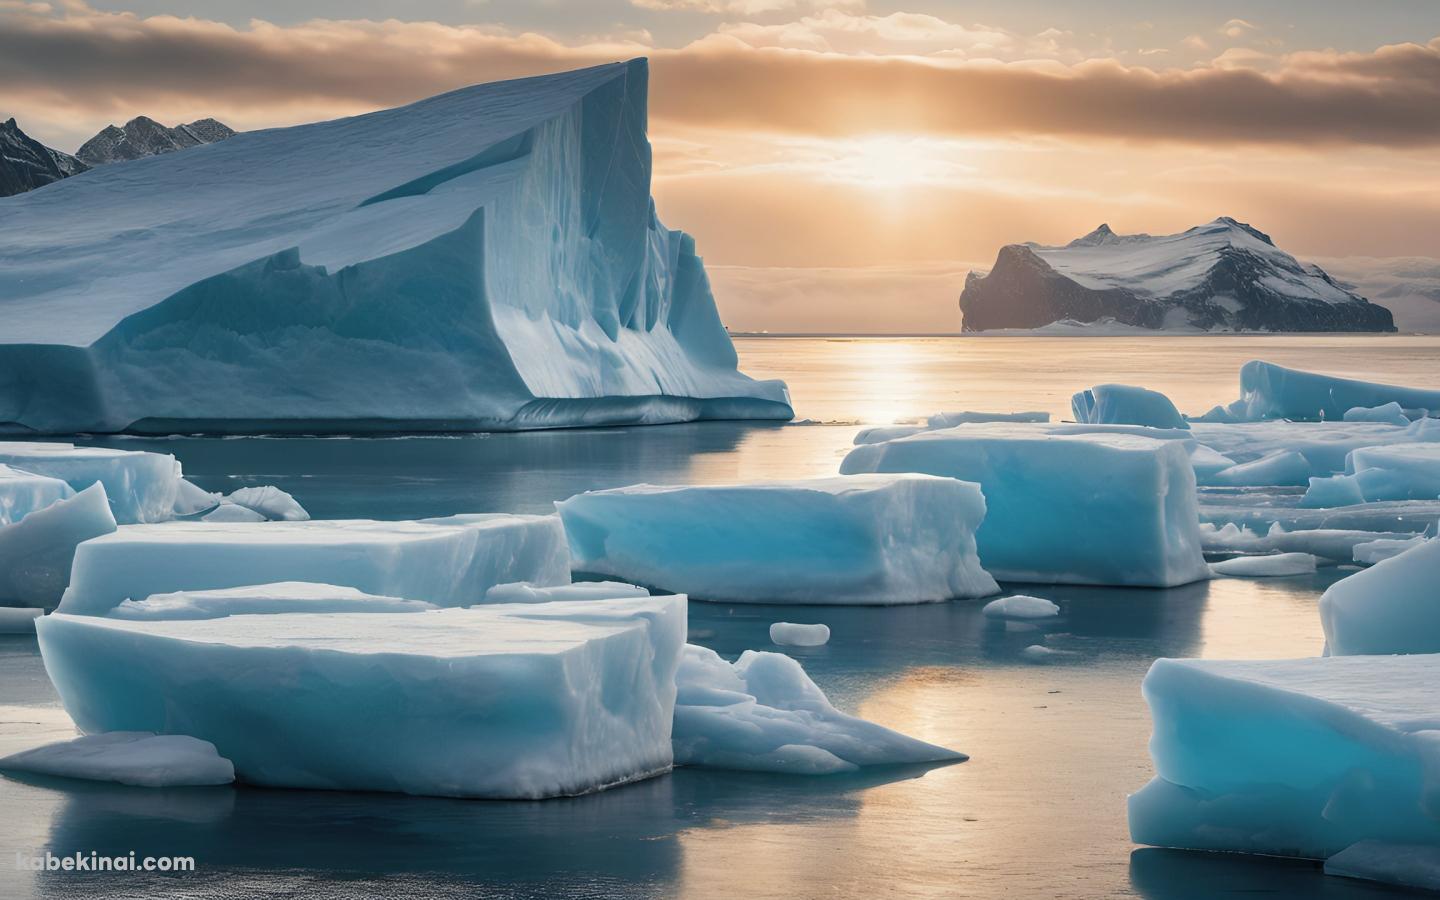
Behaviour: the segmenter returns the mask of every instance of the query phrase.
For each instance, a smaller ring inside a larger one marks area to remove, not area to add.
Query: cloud
[[[1237,39],[1259,30],[1259,26],[1243,19],[1233,18],[1226,22],[1220,27],[1219,32],[1224,35],[1233,39]]]
[[[752,15],[800,9],[821,9],[830,8],[863,9],[866,0],[630,0],[631,4],[639,8],[655,11],[681,11],[721,14]]]
[[[800,27],[825,46],[789,46],[782,40],[759,46],[761,30],[733,27],[679,49],[656,49],[639,34],[567,44],[545,36],[486,26],[452,26],[429,22],[316,20],[284,27],[257,20],[241,28],[202,19],[103,12],[76,5],[62,13],[0,9],[0,92],[10,113],[79,139],[106,122],[142,112],[169,121],[214,114],[242,128],[305,121],[400,104],[470,83],[555,71],[641,55],[652,58],[651,113],[658,129],[670,124],[822,136],[894,132],[954,137],[1037,136],[1110,141],[1245,144],[1428,146],[1440,143],[1440,42],[1386,46],[1370,53],[1308,52],[1273,58],[1264,72],[1249,64],[1165,70],[1096,59],[1066,65],[1053,59],[1002,63],[994,60],[863,53],[860,45],[835,43],[861,32],[877,40],[916,44],[921,49],[969,41],[976,48],[1006,36],[923,16],[812,16]]]
[[[955,24],[931,15],[900,12],[884,16],[855,15],[836,9],[828,9],[797,21],[777,24],[736,23],[721,25],[717,33],[755,48],[783,48],[854,54],[928,54],[944,52],[992,56],[1018,48],[1023,42],[1017,35],[998,28]]]

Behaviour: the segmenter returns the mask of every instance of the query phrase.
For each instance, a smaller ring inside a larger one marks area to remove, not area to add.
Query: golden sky
[[[1170,232],[1226,215],[1255,224],[1300,257],[1399,257],[1440,285],[1440,120],[1440,9],[1403,0],[1361,5],[1283,0],[1209,6],[1171,2],[1048,3],[1037,0],[984,3],[776,0],[536,0],[424,0],[412,3],[257,2],[245,5],[144,0],[108,5],[0,0],[0,111],[40,140],[69,151],[104,125],[143,113],[168,124],[211,115],[241,129],[314,121],[399,104],[467,84],[647,55],[652,61],[650,120],[661,218],[696,235],[728,324],[741,330],[956,331],[955,299],[970,265],[986,266],[1002,244],[1019,241],[1064,242],[1106,222],[1118,231]]]

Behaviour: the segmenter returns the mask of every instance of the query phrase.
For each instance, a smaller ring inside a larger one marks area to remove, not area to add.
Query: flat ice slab
[[[1316,557],[1308,553],[1295,552],[1259,555],[1240,556],[1214,563],[1210,567],[1214,573],[1226,576],[1239,577],[1280,577],[1313,574],[1316,570]]]
[[[372,595],[350,587],[303,582],[282,582],[218,590],[188,591],[152,595],[141,600],[126,600],[109,612],[108,617],[134,620],[207,619],[228,616],[306,612],[311,613],[393,613],[418,612],[438,608],[422,601]]]
[[[77,492],[99,481],[103,485],[117,522],[124,524],[159,522],[171,519],[180,489],[181,468],[175,457],[167,454],[92,447],[78,447],[69,443],[14,441],[0,441],[0,464],[65,481]]]
[[[655,598],[489,606],[399,614],[369,613],[242,615],[200,620],[135,621],[60,614],[45,617],[37,630],[46,667],[70,715],[85,732],[138,731],[187,734],[213,743],[243,782],[279,787],[385,791],[461,797],[528,799],[580,794],[669,770],[676,670],[686,631],[685,597]]]
[[[1158,777],[1129,800],[1130,831],[1135,842],[1160,846],[1326,858],[1361,840],[1440,845],[1440,812],[1435,802],[1440,761],[1440,707],[1435,686],[1440,678],[1440,654],[1407,656],[1336,657],[1273,661],[1157,660],[1142,686],[1155,723],[1150,748]]]
[[[1075,433],[1047,425],[967,425],[853,448],[842,463],[841,472],[921,472],[979,483],[988,510],[976,534],[981,562],[999,580],[1093,584],[1171,586],[1209,577],[1201,552],[1195,481],[1185,443],[1113,431]]]
[[[1334,583],[1321,598],[1319,608],[1330,654],[1334,656],[1365,654],[1438,654],[1440,648],[1440,542],[1429,540]]]
[[[697,599],[736,602],[791,602],[813,604],[887,604],[928,602],[993,594],[998,587],[976,558],[974,533],[985,514],[985,504],[976,485],[922,475],[871,475],[729,486],[667,487],[644,485],[581,494],[556,504],[568,535],[574,569],[688,594]]]
[[[275,582],[300,581],[353,587],[370,594],[455,606],[478,603],[493,585],[519,581],[548,585],[569,583],[569,569],[563,529],[555,516],[476,515],[414,521],[329,520],[246,523],[177,522],[123,527],[114,533],[82,544],[77,550],[71,580],[59,609],[67,613],[103,615],[126,600],[141,600],[155,594],[220,589]]]
[[[707,648],[686,644],[679,672],[674,731],[675,765],[819,775],[853,771],[863,766],[953,762],[968,758],[963,754],[911,738],[879,725],[845,714],[834,708],[797,661],[781,653],[746,651],[733,665]]]
[[[224,785],[235,781],[232,763],[218,754],[213,744],[184,735],[116,731],[107,733],[82,736],[73,740],[49,744],[0,759],[0,770],[118,783],[148,787],[174,787]]]

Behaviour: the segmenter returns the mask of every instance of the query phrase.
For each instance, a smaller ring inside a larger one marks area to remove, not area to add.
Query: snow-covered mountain
[[[703,418],[790,418],[785,384],[741,375],[692,237],[660,225],[650,196],[651,150],[646,135],[648,67],[643,59],[550,76],[469,87],[396,109],[297,127],[243,133],[209,146],[106,166],[0,204],[0,431],[76,432],[481,430],[684,421]]]
[[[1082,323],[1105,321],[1150,329],[1224,331],[1394,331],[1391,312],[1345,289],[1316,265],[1303,263],[1276,247],[1268,235],[1234,219],[1223,217],[1174,235],[1118,235],[1105,225],[1065,246],[1052,247],[1029,243],[1003,246],[990,273],[970,273],[960,300],[964,331],[1041,327],[1064,320]]]
[[[118,161],[133,160],[224,140],[237,133],[211,117],[168,128],[145,116],[137,116],[121,127],[109,125],[81,146],[76,154],[77,158],[92,167]]]
[[[0,124],[0,197],[10,196],[32,190],[85,170],[89,166],[72,156],[45,146],[23,132],[13,117]]]

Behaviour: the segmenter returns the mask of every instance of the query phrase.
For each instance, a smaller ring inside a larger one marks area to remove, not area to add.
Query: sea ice
[[[1417,536],[1413,533],[1331,529],[1314,529],[1290,532],[1278,525],[1272,526],[1265,536],[1230,523],[1220,528],[1202,524],[1201,530],[1204,549],[1208,552],[1224,552],[1254,554],[1281,553],[1304,553],[1334,562],[1347,563],[1355,561],[1356,547],[1378,540],[1408,540]]]
[[[1429,541],[1336,582],[1320,597],[1319,610],[1331,656],[1370,654],[1440,654],[1440,596],[1435,587],[1440,580],[1440,542]]]
[[[1290,369],[1260,360],[1252,360],[1243,365],[1240,372],[1241,398],[1228,406],[1214,410],[1205,417],[1223,421],[1256,421],[1270,419],[1285,419],[1301,421],[1342,420],[1348,411],[1357,408],[1376,408],[1393,402],[1403,409],[1440,409],[1440,391],[1412,388],[1351,379]]]
[[[786,386],[742,376],[692,237],[661,225],[650,196],[652,153],[646,134],[648,63],[641,59],[552,75],[467,87],[401,107],[321,123],[251,131],[211,145],[100,168],[0,202],[0,384],[0,429],[51,432],[184,432],[472,430],[669,422],[707,418],[791,418]]]
[[[45,745],[0,759],[0,770],[118,783],[148,787],[176,787],[221,785],[233,782],[235,775],[231,762],[217,754],[214,744],[185,735],[114,731]]]
[[[684,596],[485,606],[397,614],[361,613],[234,615],[215,619],[138,621],[59,614],[44,617],[37,629],[46,667],[71,718],[86,732],[139,731],[186,734],[210,742],[233,763],[238,780],[266,786],[398,792],[461,797],[528,799],[581,794],[669,770],[677,666],[687,627]]]
[[[97,482],[76,494],[30,514],[14,524],[0,525],[0,603],[52,608],[59,604],[70,579],[77,547],[85,541],[115,532],[117,527],[103,485]]]
[[[1421,419],[1402,429],[1382,424],[1334,421],[1320,422],[1295,422],[1273,421],[1237,424],[1209,424],[1192,420],[1192,432],[1196,440],[1240,462],[1248,462],[1283,451],[1300,453],[1309,465],[1308,476],[1324,476],[1346,471],[1350,452],[1363,447],[1440,441],[1440,419]],[[1306,482],[1303,478],[1296,483],[1303,486]]]
[[[32,512],[47,507],[60,500],[72,496],[74,492],[65,481],[0,464],[0,527],[16,523]]]
[[[1348,455],[1347,466],[1367,502],[1401,500],[1436,499],[1440,494],[1440,443],[1412,443],[1406,444],[1357,448]]]
[[[934,414],[927,418],[928,429],[939,429],[948,428],[963,424],[1012,423],[1050,423],[1050,413],[1041,411],[1028,411],[1004,413],[967,411],[948,411]]]
[[[816,624],[805,624],[785,622],[778,622],[770,624],[769,633],[771,642],[779,646],[793,646],[808,647],[821,646],[828,643],[831,633],[829,626],[822,623]]]
[[[1307,490],[1301,500],[1301,506],[1308,508],[1328,508],[1360,504],[1366,502],[1356,478],[1347,474],[1323,477],[1309,477]]]
[[[298,581],[349,586],[371,594],[454,606],[478,603],[492,585],[520,581],[549,585],[569,583],[568,559],[563,529],[555,516],[476,515],[414,521],[325,520],[249,523],[176,522],[122,527],[112,534],[83,543],[77,551],[73,574],[59,609],[67,613],[103,615],[127,599],[140,600],[155,594],[228,588],[276,582]]]
[[[353,613],[362,612],[385,613],[419,612],[438,608],[432,604],[421,601],[371,595],[350,587],[303,582],[282,582],[218,590],[188,591],[152,595],[141,600],[126,600],[110,611],[108,617],[136,620],[209,619],[233,615],[293,613]]]
[[[499,584],[486,591],[482,602],[489,604],[502,603],[537,603],[566,600],[600,600],[650,596],[649,590],[639,586],[614,581],[594,581],[550,586],[539,586],[524,582]]]
[[[581,494],[556,504],[568,535],[573,569],[688,594],[696,599],[736,602],[793,602],[819,604],[883,604],[928,602],[988,595],[999,589],[977,560],[974,533],[987,507],[976,484],[922,475],[867,475],[730,486],[664,487],[643,485]]]
[[[251,523],[269,521],[265,515],[248,507],[226,501],[220,503],[211,510],[200,516],[201,521],[217,523]]]
[[[1343,416],[1343,421],[1350,422],[1371,422],[1401,426],[1409,426],[1411,419],[1405,413],[1399,403],[1392,401],[1383,405],[1372,407],[1355,407],[1346,411]]]
[[[103,484],[116,521],[122,524],[158,522],[172,518],[182,479],[180,465],[172,455],[91,447],[80,447],[67,443],[9,441],[0,443],[0,464],[65,481],[77,492],[97,482]]]
[[[1076,422],[1094,424],[1131,424],[1170,429],[1188,429],[1189,425],[1168,397],[1159,392],[1135,386],[1115,384],[1103,384],[1074,394],[1072,398],[1072,409]]]
[[[975,535],[984,566],[1000,580],[1148,586],[1173,586],[1209,577],[1201,552],[1194,476],[1184,442],[1113,431],[1089,432],[1042,425],[968,425],[851,449],[842,464],[841,472],[923,472],[979,483],[988,510]]]
[[[993,618],[1035,619],[1053,617],[1059,615],[1059,606],[1049,600],[1027,595],[1014,595],[991,601],[984,606],[982,611],[985,616]]]
[[[795,659],[778,653],[746,651],[733,665],[706,648],[686,644],[678,673],[673,740],[675,764],[814,775],[853,771],[862,766],[961,761],[966,755],[926,743],[836,710]]]
[[[19,634],[34,633],[35,627],[35,620],[45,613],[43,609],[31,607],[0,607],[0,634]]]
[[[309,514],[295,499],[291,494],[276,487],[267,485],[263,486],[241,488],[225,496],[224,500],[232,504],[249,509],[259,514],[265,519],[273,521],[304,521],[310,518]]]
[[[1356,544],[1352,549],[1353,562],[1369,566],[1394,557],[1402,553],[1433,540],[1422,534],[1407,538],[1378,539]]]
[[[1311,465],[1305,456],[1299,452],[1279,450],[1252,461],[1238,464],[1211,475],[1207,482],[1212,485],[1235,486],[1298,486],[1307,484],[1310,477]]]
[[[1129,800],[1130,831],[1137,844],[1325,859],[1362,840],[1440,845],[1440,711],[1434,686],[1440,678],[1440,654],[1408,656],[1331,657],[1273,661],[1157,660],[1142,686],[1155,723],[1150,748],[1158,777]]]
[[[1214,563],[1210,567],[1214,573],[1227,576],[1240,577],[1281,577],[1315,573],[1316,569],[1316,557],[1307,553],[1294,552],[1260,555],[1240,556]]]

